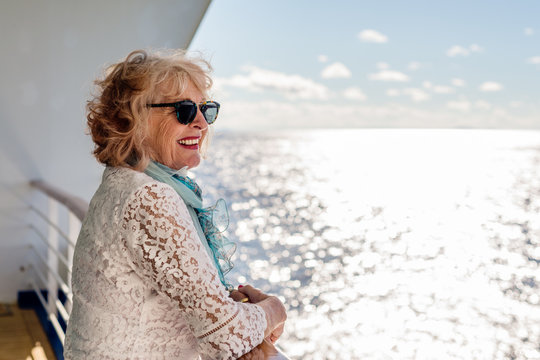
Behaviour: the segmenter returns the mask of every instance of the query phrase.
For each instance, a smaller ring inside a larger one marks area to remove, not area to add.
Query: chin
[[[190,169],[197,167],[200,163],[201,161],[200,157],[195,158],[197,159],[189,159],[188,161],[182,162],[177,162],[174,167],[174,168],[178,170],[183,168],[187,166],[189,170]]]
[[[197,167],[200,163],[200,158],[199,160],[192,164],[193,165],[188,165],[188,167],[189,169]]]

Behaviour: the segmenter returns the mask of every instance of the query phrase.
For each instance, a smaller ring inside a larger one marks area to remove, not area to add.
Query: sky
[[[213,0],[191,44],[189,49],[209,60],[213,68],[214,88],[211,96],[222,105],[219,119],[215,126],[219,129],[347,128],[540,128],[540,0],[372,1],[278,1]]]

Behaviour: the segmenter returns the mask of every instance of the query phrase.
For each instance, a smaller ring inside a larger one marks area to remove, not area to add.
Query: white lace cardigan
[[[258,305],[235,302],[229,297],[208,254],[200,241],[185,203],[170,186],[156,181],[145,174],[130,169],[106,167],[102,182],[92,200],[75,248],[72,279],[73,291],[73,307],[67,330],[65,344],[65,359],[222,359],[235,358],[249,351],[263,341],[266,320],[264,310]]]

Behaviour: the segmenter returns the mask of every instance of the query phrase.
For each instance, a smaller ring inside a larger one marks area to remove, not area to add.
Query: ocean
[[[286,329],[278,344],[292,359],[540,359],[540,131],[484,130],[341,129],[264,132],[219,132],[215,134],[206,160],[194,171],[209,203],[219,198],[225,199],[229,207],[230,223],[227,233],[238,245],[230,278],[234,284],[250,284],[281,297],[288,310]]]

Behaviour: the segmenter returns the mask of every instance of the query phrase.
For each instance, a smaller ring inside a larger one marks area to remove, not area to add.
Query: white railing
[[[72,306],[71,273],[75,243],[81,226],[81,222],[85,215],[89,204],[81,199],[73,196],[42,181],[35,181],[29,183],[47,196],[48,208],[46,212],[33,205],[29,207],[45,222],[47,235],[39,226],[31,224],[30,228],[34,231],[43,244],[31,244],[36,260],[28,265],[34,276],[29,280],[29,284],[35,292],[42,305],[47,312],[47,316],[62,343],[64,342],[65,334],[59,320],[59,316],[65,324],[67,323]],[[67,212],[67,219],[60,219],[60,207],[64,208],[63,214]],[[65,296],[65,302],[61,301],[58,296],[60,290]],[[44,244],[47,250],[43,252],[43,246],[38,246]],[[46,289],[46,295],[43,294],[42,289]]]

